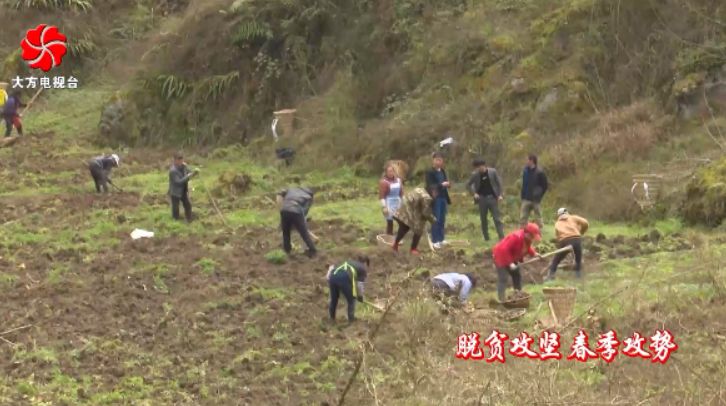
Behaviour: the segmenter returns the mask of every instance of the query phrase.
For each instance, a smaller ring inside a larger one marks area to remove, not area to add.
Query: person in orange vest
[[[498,276],[497,287],[498,300],[501,302],[505,301],[505,293],[508,276],[511,277],[514,289],[518,291],[522,291],[522,278],[519,264],[523,261],[525,256],[540,257],[534,248],[534,243],[541,240],[541,233],[538,225],[534,223],[528,223],[523,228],[513,232],[506,236],[503,240],[496,244],[493,250],[493,258]]]
[[[589,227],[588,221],[582,217],[570,214],[566,208],[560,208],[557,212],[558,219],[555,224],[555,231],[558,244],[558,248],[563,248],[571,245],[575,258],[575,270],[577,279],[581,277],[582,251],[582,237],[587,231]],[[559,264],[570,252],[564,252],[556,254],[550,266],[548,276],[544,279],[547,281],[554,280],[556,271]]]

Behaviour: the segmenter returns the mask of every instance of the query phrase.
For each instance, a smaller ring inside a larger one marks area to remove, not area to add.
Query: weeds
[[[205,78],[198,83],[195,87],[195,92],[201,95],[201,99],[205,102],[210,101],[217,101],[222,98],[227,91],[229,91],[232,86],[239,78],[239,72],[235,71],[224,75],[217,75]]]
[[[155,89],[164,100],[169,101],[182,98],[193,88],[185,80],[173,75],[165,75],[161,74],[152,79],[148,79],[143,82],[143,87],[147,89]]]
[[[197,262],[195,266],[200,269],[202,273],[208,276],[213,275],[219,265],[216,261],[208,258],[203,258]]]
[[[71,56],[76,58],[83,57],[88,57],[93,55],[98,49],[97,45],[91,38],[90,34],[85,34],[79,38],[75,38],[68,43],[68,51]]]
[[[15,9],[39,9],[43,10],[62,9],[73,9],[83,11],[89,11],[93,6],[93,2],[90,0],[8,0]]]
[[[283,264],[287,262],[287,254],[283,251],[279,249],[276,249],[269,252],[265,255],[265,259],[269,262],[273,264],[279,264],[277,265]]]

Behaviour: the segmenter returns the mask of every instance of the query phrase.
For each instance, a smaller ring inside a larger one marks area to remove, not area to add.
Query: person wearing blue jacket
[[[329,315],[331,320],[335,321],[338,301],[341,294],[344,296],[347,302],[347,314],[349,323],[355,320],[355,301],[364,302],[364,286],[370,265],[370,259],[364,255],[360,255],[354,260],[348,260],[339,265],[330,267],[327,276],[330,292]]]
[[[443,154],[439,152],[432,153],[432,168],[426,172],[426,189],[433,199],[433,214],[437,221],[431,226],[431,240],[435,248],[439,248],[447,243],[445,239],[445,227],[447,210],[447,206],[451,204],[448,190],[451,186],[444,168],[444,161]]]

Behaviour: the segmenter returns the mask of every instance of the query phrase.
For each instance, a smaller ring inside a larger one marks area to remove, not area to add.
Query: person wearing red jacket
[[[533,247],[533,243],[541,240],[541,233],[538,225],[534,223],[529,223],[522,228],[513,232],[506,236],[503,240],[496,244],[493,250],[493,257],[498,277],[497,288],[498,300],[501,302],[505,301],[505,293],[507,282],[507,276],[511,276],[514,289],[518,291],[522,291],[522,278],[519,263],[522,262],[525,256],[540,257]]]

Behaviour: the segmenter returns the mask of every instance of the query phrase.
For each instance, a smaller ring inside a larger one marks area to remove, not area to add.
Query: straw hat
[[[6,82],[0,82],[0,87],[1,89],[5,89],[7,88],[9,84]]]

